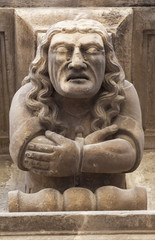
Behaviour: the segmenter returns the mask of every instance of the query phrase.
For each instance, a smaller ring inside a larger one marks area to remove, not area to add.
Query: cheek
[[[60,65],[64,63],[65,61],[66,63],[67,57],[65,54],[62,54],[58,53],[60,54],[55,54],[55,63],[58,65]]]
[[[92,56],[90,57],[89,58],[89,62],[93,70],[96,72],[97,76],[101,74],[104,74],[105,70],[105,58],[102,56]]]
[[[56,78],[60,78],[61,73],[62,75],[62,69],[64,72],[64,67],[66,64],[66,56],[59,54],[57,54],[54,59],[53,64],[53,71]]]
[[[93,55],[88,57],[87,56],[87,60],[92,64],[96,64],[94,65],[97,66],[100,65],[98,66],[104,65],[105,60],[104,56],[97,55]]]
[[[48,60],[48,64],[49,70],[54,72],[57,71],[66,60],[66,56],[63,54],[57,54],[53,53],[49,56]]]

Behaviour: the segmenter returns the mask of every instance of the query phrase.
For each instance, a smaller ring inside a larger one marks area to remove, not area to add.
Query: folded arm
[[[117,139],[105,141],[100,143],[94,144],[85,145],[83,149],[83,158],[81,171],[84,172],[105,173],[119,173],[128,171],[134,166],[136,159],[136,152],[132,145],[127,141],[126,140],[117,138]]]

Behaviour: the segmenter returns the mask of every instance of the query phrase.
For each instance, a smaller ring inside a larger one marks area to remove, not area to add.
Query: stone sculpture
[[[14,96],[10,112],[10,153],[13,160],[21,170],[26,171],[25,193],[34,193],[30,195],[22,194],[25,203],[30,202],[32,196],[40,202],[44,202],[48,199],[59,199],[61,203],[57,206],[51,203],[52,207],[35,207],[37,203],[29,207],[25,205],[21,209],[34,211],[65,210],[101,210],[142,209],[146,209],[146,193],[144,188],[136,188],[132,190],[121,190],[126,188],[125,173],[134,171],[138,166],[142,157],[144,139],[141,120],[141,112],[138,97],[134,86],[125,79],[124,72],[116,57],[110,37],[102,24],[94,20],[83,19],[75,21],[63,21],[51,26],[42,40],[38,47],[35,59],[30,65],[29,74],[23,81],[23,85]],[[10,211],[19,211],[17,204],[18,192],[11,192],[9,195]],[[77,198],[82,199],[80,204],[75,203]],[[109,198],[113,199],[113,204],[108,203]],[[104,204],[104,196],[108,197]]]

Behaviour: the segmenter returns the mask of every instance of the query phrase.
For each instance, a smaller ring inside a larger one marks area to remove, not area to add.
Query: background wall
[[[18,189],[24,190],[24,173],[16,168],[12,162],[10,157],[8,148],[9,144],[9,109],[12,97],[16,91],[20,86],[22,79],[28,74],[28,67],[35,54],[36,47],[40,37],[50,25],[60,20],[67,19],[72,19],[78,16],[80,17],[97,19],[105,25],[112,36],[117,56],[125,71],[128,80],[132,82],[135,86],[139,96],[142,109],[143,125],[145,132],[145,150],[142,163],[138,169],[133,173],[127,175],[128,187],[132,187],[136,185],[146,186],[148,191],[149,203],[149,209],[155,209],[155,188],[154,184],[155,180],[155,115],[155,44],[155,0],[142,0],[117,0],[119,1],[111,0],[84,0],[70,0],[66,1],[58,0],[49,0],[43,2],[39,0],[30,1],[10,0],[4,1],[0,0],[0,200],[0,211],[7,211],[7,191],[19,188]]]

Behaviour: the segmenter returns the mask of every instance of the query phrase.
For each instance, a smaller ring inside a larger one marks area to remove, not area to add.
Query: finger
[[[112,135],[118,131],[118,126],[115,124],[112,125],[105,128],[100,131],[101,130],[97,131],[96,139],[99,141],[102,141],[106,139],[108,137]]]
[[[87,136],[85,140],[85,144],[97,143],[98,142],[103,141],[108,137],[112,135],[118,131],[118,126],[115,124],[112,125],[107,127],[103,129],[97,131]]]
[[[52,132],[48,130],[45,132],[45,136],[49,139],[52,140],[55,144],[60,145],[64,144],[65,142],[69,140],[70,139],[68,139],[61,135],[54,132]]]
[[[51,153],[34,152],[32,151],[27,151],[25,152],[25,156],[26,158],[35,159],[40,161],[44,161],[48,162],[52,160],[52,159],[56,159],[55,158],[56,153],[55,152]]]
[[[27,146],[27,150],[31,150],[35,151],[40,152],[50,153],[53,152],[53,146],[51,145],[42,144],[38,143],[29,143]]]
[[[104,136],[104,138],[105,138],[117,132],[118,130],[118,126],[115,124],[112,125],[107,127],[101,130],[102,133],[101,133],[100,137],[101,135]]]
[[[28,165],[28,169],[36,168],[41,169],[48,170],[49,168],[49,162],[41,161],[36,160],[28,158],[25,158],[24,162],[27,167]]]

